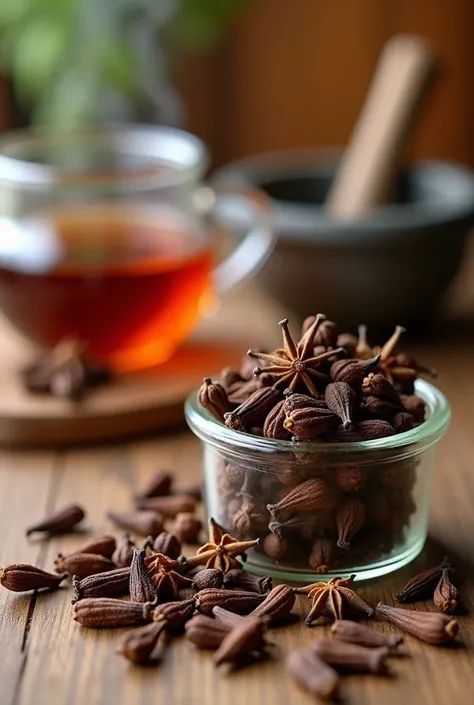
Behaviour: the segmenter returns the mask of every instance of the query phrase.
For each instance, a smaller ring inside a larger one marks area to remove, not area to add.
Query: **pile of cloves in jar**
[[[199,393],[199,402],[215,419],[235,431],[280,441],[293,441],[294,451],[286,446],[283,459],[275,452],[272,470],[221,456],[217,450],[211,449],[219,496],[212,510],[219,522],[241,539],[261,539],[259,551],[268,560],[293,568],[323,573],[373,561],[391,552],[404,538],[404,534],[417,507],[414,492],[419,460],[417,455],[399,457],[389,450],[380,450],[375,458],[360,460],[361,454],[331,455],[316,457],[308,450],[308,444],[357,442],[385,438],[410,430],[425,421],[426,404],[416,393],[414,384],[420,373],[434,375],[435,371],[423,367],[410,355],[396,350],[404,329],[398,325],[385,345],[372,347],[368,344],[365,326],[360,326],[358,337],[340,332],[335,323],[319,314],[306,319],[298,343],[293,339],[286,319],[280,322],[284,347],[270,353],[250,350],[243,360],[240,370],[224,368],[218,380],[205,379]]]
[[[159,473],[134,500],[142,508],[128,513],[108,513],[115,524],[130,531],[117,540],[110,534],[91,537],[74,551],[56,558],[54,573],[26,564],[10,564],[0,570],[0,586],[15,592],[37,591],[56,590],[68,582],[72,585],[72,617],[82,628],[125,628],[115,642],[115,652],[136,665],[157,661],[172,639],[181,634],[198,650],[214,651],[213,662],[217,668],[223,664],[240,667],[268,658],[278,658],[270,634],[276,625],[293,625],[303,610],[307,626],[332,623],[331,632],[311,641],[306,648],[285,655],[287,669],[296,682],[311,693],[330,699],[339,692],[341,674],[356,672],[378,674],[386,672],[388,660],[403,640],[401,635],[389,634],[353,620],[368,620],[376,616],[429,644],[438,646],[456,639],[459,623],[452,615],[460,609],[458,591],[451,581],[452,568],[446,559],[439,565],[412,578],[397,596],[399,602],[408,602],[432,597],[435,611],[414,610],[379,604],[374,609],[357,593],[353,575],[296,588],[285,584],[273,585],[270,577],[257,577],[243,570],[247,550],[254,547],[258,540],[241,540],[229,534],[214,520],[210,519],[206,541],[196,549],[187,545],[186,557],[182,552],[182,541],[196,542],[202,527],[196,513],[199,491],[192,487],[181,493],[173,492],[173,479],[168,473]],[[27,536],[40,532],[45,538],[82,529],[86,514],[82,507],[72,504],[26,529]],[[300,602],[296,615],[294,609],[297,598]]]

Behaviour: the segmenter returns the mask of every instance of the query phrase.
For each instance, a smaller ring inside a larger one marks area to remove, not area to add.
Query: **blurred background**
[[[56,129],[111,120],[130,120],[177,125],[197,134],[210,146],[213,168],[243,156],[284,148],[346,145],[359,112],[383,45],[393,34],[413,32],[429,39],[440,61],[441,73],[411,141],[407,158],[439,158],[474,166],[474,51],[472,41],[474,5],[470,0],[399,0],[390,3],[373,0],[191,0],[17,0],[0,5],[1,90],[0,103],[1,130],[33,123],[52,125]],[[474,253],[470,237],[463,264],[448,297],[447,308],[457,316],[470,317],[474,312]]]

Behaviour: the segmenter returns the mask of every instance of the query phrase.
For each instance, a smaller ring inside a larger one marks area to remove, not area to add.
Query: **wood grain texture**
[[[290,649],[300,647],[324,632],[322,627],[307,628],[303,623],[272,630],[273,658],[242,671],[214,670],[210,654],[200,653],[183,638],[176,638],[165,651],[161,664],[148,668],[132,667],[113,652],[118,632],[85,630],[72,622],[71,591],[65,587],[56,592],[31,598],[13,595],[0,588],[1,705],[150,705],[160,701],[176,705],[219,705],[226,703],[305,705],[313,700],[293,684],[282,669],[282,658]],[[199,477],[200,450],[198,441],[187,431],[158,438],[107,446],[44,452],[0,452],[0,525],[2,532],[0,563],[23,559],[50,570],[57,552],[76,548],[84,539],[83,535],[59,537],[47,542],[25,540],[24,525],[42,516],[46,511],[76,500],[89,510],[85,527],[94,532],[111,531],[112,527],[104,517],[108,508],[128,509],[131,495],[158,468],[174,469],[180,485]],[[474,483],[472,464],[474,449],[471,403],[474,393],[474,371],[472,367],[472,341],[452,340],[419,348],[420,358],[439,367],[439,385],[450,398],[454,408],[452,428],[440,444],[431,515],[430,538],[422,557],[396,574],[362,584],[360,594],[371,604],[390,600],[410,576],[448,551],[458,568],[456,576],[463,585],[463,598],[469,613],[474,615],[474,520],[472,510]],[[407,636],[404,650],[410,655],[391,660],[391,675],[383,678],[352,676],[343,680],[344,702],[356,705],[400,705],[446,705],[469,702],[474,688],[473,656],[474,623],[471,616],[463,616],[461,634],[464,646],[436,649]],[[298,596],[298,612],[304,614],[305,598]],[[380,627],[390,632],[389,624]]]

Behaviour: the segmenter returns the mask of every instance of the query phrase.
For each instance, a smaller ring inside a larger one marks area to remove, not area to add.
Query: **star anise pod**
[[[278,323],[282,328],[284,347],[269,354],[251,350],[247,351],[249,356],[269,364],[263,369],[257,366],[253,372],[257,377],[264,372],[274,375],[277,379],[275,386],[283,385],[291,390],[304,386],[312,395],[319,396],[319,393],[312,378],[319,380],[326,381],[328,376],[317,370],[319,366],[327,360],[343,352],[344,348],[336,348],[314,356],[314,339],[320,325],[325,319],[324,315],[318,314],[311,325],[306,331],[299,342],[295,344],[288,327],[288,319],[284,319]]]
[[[104,367],[93,362],[87,358],[84,345],[75,339],[63,339],[49,352],[43,354],[36,360],[21,371],[22,380],[27,390],[34,393],[47,394],[60,398],[66,398],[72,401],[77,401],[81,399],[89,388],[98,386],[108,381],[110,377],[109,371]]]
[[[189,567],[204,565],[208,568],[218,568],[224,573],[234,568],[241,568],[241,564],[237,559],[238,556],[245,560],[245,552],[249,549],[259,544],[259,539],[246,541],[240,541],[224,531],[212,517],[209,521],[209,541],[198,549],[195,556],[187,559],[185,565]]]
[[[178,561],[170,559],[160,553],[156,553],[144,559],[146,566],[156,590],[159,602],[178,600],[179,590],[182,587],[188,587],[192,585],[192,580],[180,574],[177,570],[181,565]]]
[[[358,614],[372,617],[375,611],[368,605],[351,589],[355,576],[353,575],[348,578],[333,578],[327,582],[319,582],[300,588],[295,588],[295,593],[307,595],[312,601],[312,606],[305,620],[306,624],[310,626],[312,622],[321,617],[327,617],[336,620],[353,617]]]
[[[380,354],[381,358],[376,371],[380,372],[393,384],[396,382],[414,382],[420,373],[425,373],[432,377],[436,376],[436,370],[422,366],[410,355],[403,353],[395,354],[395,350],[401,337],[405,330],[402,326],[396,326],[395,330],[391,337],[387,340],[383,346],[379,346],[371,347],[367,341],[367,330],[365,325],[361,325],[358,330],[359,334],[358,343],[355,352],[355,357],[359,359],[368,359],[376,355]]]

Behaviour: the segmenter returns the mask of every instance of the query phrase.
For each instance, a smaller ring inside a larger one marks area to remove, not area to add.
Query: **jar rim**
[[[415,382],[415,393],[424,400],[429,410],[429,416],[422,424],[408,431],[384,438],[358,442],[323,443],[301,442],[296,444],[290,441],[271,439],[231,429],[218,421],[198,402],[198,390],[194,390],[187,398],[185,404],[185,416],[190,429],[202,440],[218,447],[231,446],[254,453],[256,452],[281,454],[299,452],[311,454],[316,458],[320,456],[336,456],[342,453],[372,452],[413,447],[414,452],[420,452],[439,440],[447,428],[451,417],[451,408],[447,398],[439,389],[425,380],[420,379]]]

